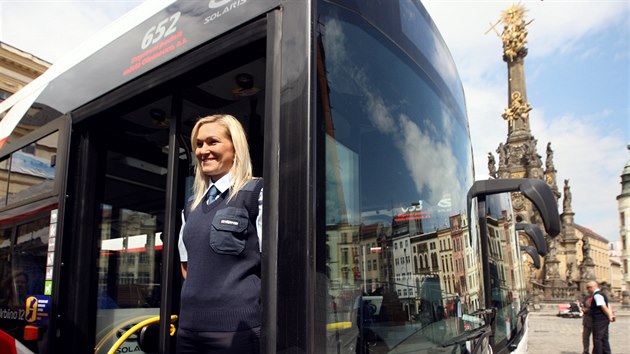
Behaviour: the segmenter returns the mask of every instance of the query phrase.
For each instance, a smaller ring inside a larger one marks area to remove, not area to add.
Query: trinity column
[[[502,115],[508,126],[507,138],[505,143],[500,143],[496,151],[498,155],[498,166],[494,167],[496,163],[492,152],[488,153],[488,166],[490,176],[494,178],[531,178],[545,180],[552,190],[557,200],[560,196],[556,181],[556,171],[553,162],[553,152],[550,142],[547,146],[545,163],[543,167],[542,157],[537,153],[537,141],[532,134],[530,129],[529,114],[532,108],[528,102],[524,70],[524,59],[528,52],[525,46],[527,42],[527,27],[531,22],[526,22],[524,15],[526,10],[523,6],[518,4],[511,6],[502,12],[501,19],[497,24],[502,23],[504,29],[500,35],[503,43],[503,60],[507,63],[508,73],[508,103]],[[565,284],[568,279],[564,276],[560,277],[560,265],[559,252],[565,253],[560,237],[552,239],[545,233],[547,243],[549,251],[544,260],[544,266],[541,270],[529,269],[526,273],[528,277],[528,284],[532,280],[554,287]],[[545,232],[542,221],[531,203],[519,193],[514,193],[512,197],[516,221],[533,224],[538,224],[542,231]],[[523,245],[533,244],[526,236],[521,234],[519,242]],[[571,211],[567,210],[564,216],[572,221]],[[573,249],[573,258],[575,258],[575,243]],[[577,273],[577,268],[574,263],[573,270]]]

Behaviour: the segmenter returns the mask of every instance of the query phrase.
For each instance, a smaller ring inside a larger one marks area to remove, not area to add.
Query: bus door
[[[167,317],[178,312],[181,281],[177,244],[183,206],[191,191],[194,173],[192,169],[194,156],[190,151],[190,135],[195,122],[202,117],[219,113],[231,114],[242,122],[249,140],[255,176],[262,176],[262,133],[265,97],[266,48],[264,22],[259,21],[182,57],[75,113],[73,144],[72,193],[73,198],[72,225],[67,231],[74,239],[68,243],[70,270],[65,284],[69,289],[63,310],[67,317],[61,336],[74,339],[71,346],[65,339],[59,343],[70,353],[85,353],[94,348],[94,353],[106,353],[124,332],[137,323],[155,316]],[[117,353],[144,353],[134,333],[118,348]],[[175,343],[163,334],[169,329],[166,323],[159,337],[160,352],[172,352]]]

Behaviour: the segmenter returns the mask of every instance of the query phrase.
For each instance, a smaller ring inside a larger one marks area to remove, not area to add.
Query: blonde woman
[[[230,115],[212,115],[199,120],[194,127],[191,136],[191,144],[195,157],[195,177],[192,196],[187,202],[183,214],[183,225],[180,231],[179,247],[182,272],[184,279],[181,296],[180,324],[177,339],[177,354],[200,353],[258,353],[260,328],[260,237],[262,214],[262,179],[253,178],[248,143],[242,126],[236,118]]]

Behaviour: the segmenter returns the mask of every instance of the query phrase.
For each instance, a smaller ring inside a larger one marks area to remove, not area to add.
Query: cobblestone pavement
[[[528,353],[536,354],[540,353],[547,354],[582,354],[582,319],[559,318],[553,312],[531,312],[529,318],[529,330]],[[609,340],[613,354],[630,354],[630,311],[626,310],[625,311],[616,313],[616,321],[610,324],[609,329]]]

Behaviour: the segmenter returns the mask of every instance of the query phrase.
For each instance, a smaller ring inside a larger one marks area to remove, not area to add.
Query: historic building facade
[[[47,70],[51,64],[28,53],[0,41],[0,101],[2,101],[12,94],[16,92]]]
[[[630,290],[630,242],[628,238],[630,235],[630,161],[628,161],[625,166],[621,175],[621,192],[617,197],[619,215],[620,231],[620,265],[623,275],[624,290]],[[628,145],[628,149],[630,150],[630,145]]]
[[[532,108],[527,99],[524,65],[524,60],[529,50],[524,46],[527,42],[527,26],[531,21],[527,22],[524,15],[526,11],[522,5],[514,5],[503,11],[500,22],[503,26],[503,31],[500,36],[503,43],[503,60],[507,63],[508,75],[508,104],[502,115],[508,126],[507,140],[500,143],[496,151],[499,159],[495,159],[493,152],[488,152],[488,163],[489,175],[493,178],[525,178],[542,179],[549,185],[560,205],[562,229],[561,234],[554,238],[545,235],[549,252],[543,257],[541,269],[535,269],[532,260],[526,257],[526,273],[528,277],[529,290],[545,298],[571,298],[584,289],[582,284],[589,280],[609,280],[610,262],[607,255],[608,241],[590,230],[574,223],[575,214],[572,209],[572,198],[569,180],[565,178],[562,193],[559,189],[557,182],[557,171],[554,165],[554,153],[550,141],[546,144],[544,161],[538,153],[537,140],[531,133],[529,115]],[[536,224],[545,232],[541,220],[532,204],[520,194],[514,193],[513,204],[517,222]],[[529,245],[534,244],[522,233],[520,240],[521,245]]]
[[[51,64],[33,55],[0,41],[0,103],[42,74],[51,66]],[[16,128],[16,130],[10,139],[16,139],[26,134],[32,130],[25,126],[21,125]],[[1,119],[5,115],[0,115]]]

